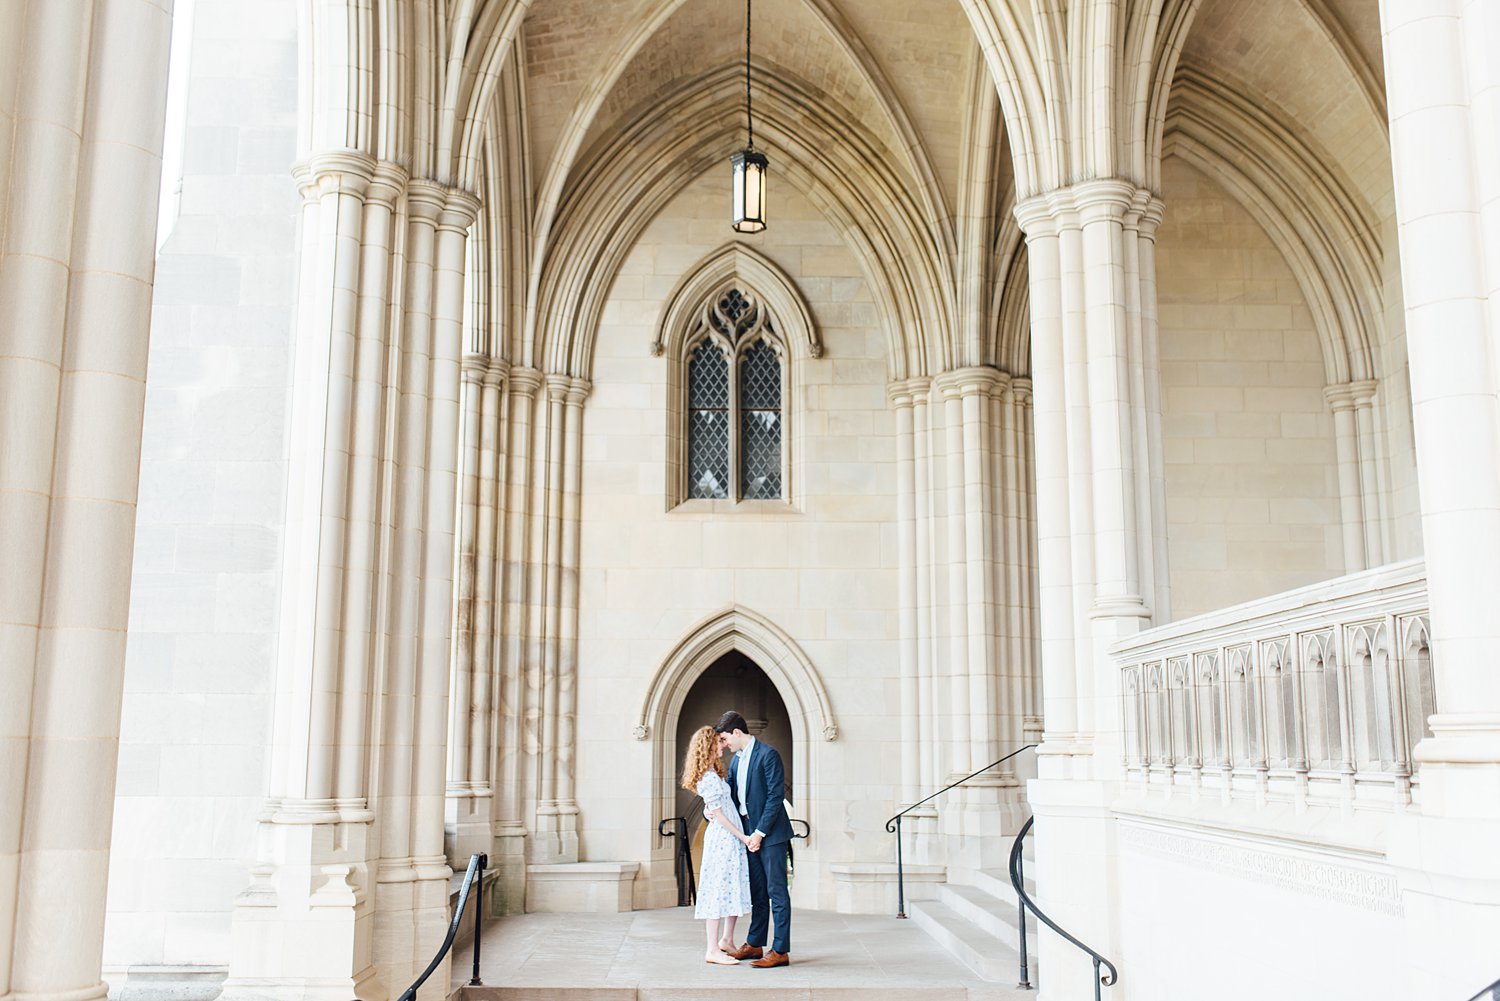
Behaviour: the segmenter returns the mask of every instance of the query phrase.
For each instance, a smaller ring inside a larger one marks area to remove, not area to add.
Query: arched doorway
[[[750,657],[737,650],[732,650],[718,657],[695,681],[685,697],[677,724],[675,760],[682,761],[692,734],[699,726],[714,725],[725,710],[734,709],[745,717],[753,736],[776,748],[782,758],[787,780],[785,799],[793,805],[793,815],[797,816],[794,783],[796,750],[789,716],[785,704],[771,679]],[[705,830],[695,796],[679,786],[676,791],[676,815],[687,817],[692,845],[695,877],[702,858],[702,841]]]
[[[796,845],[799,876],[806,864],[809,877],[796,880],[792,888],[793,906],[817,906],[818,879],[817,744],[838,739],[838,729],[827,690],[806,654],[787,633],[764,616],[740,606],[730,606],[695,625],[667,655],[647,688],[634,736],[653,745],[653,821],[682,815],[692,796],[679,788],[681,761],[678,748],[695,727],[716,722],[725,709],[735,708],[748,718],[766,721],[766,738],[782,753],[789,795],[797,815],[811,823],[811,838]],[[651,906],[670,906],[677,898],[673,859],[674,838],[658,836],[643,873]],[[765,697],[763,712],[755,700],[762,692]],[[785,729],[773,730],[771,725],[783,720]]]

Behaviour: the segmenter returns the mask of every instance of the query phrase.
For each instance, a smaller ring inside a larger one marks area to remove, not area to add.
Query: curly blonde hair
[[[712,727],[704,726],[695,731],[690,739],[683,766],[681,785],[685,790],[696,791],[697,783],[710,769],[723,778],[727,778],[727,769],[722,759],[722,755],[718,745],[718,735]]]

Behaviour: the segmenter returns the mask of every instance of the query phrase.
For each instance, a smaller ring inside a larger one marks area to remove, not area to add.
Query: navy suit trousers
[[[789,953],[791,915],[787,880],[788,840],[774,844],[762,843],[760,850],[749,854],[749,870],[752,904],[751,921],[746,941],[750,946],[764,947],[767,941],[767,922],[774,923],[774,937],[772,947],[777,953]]]

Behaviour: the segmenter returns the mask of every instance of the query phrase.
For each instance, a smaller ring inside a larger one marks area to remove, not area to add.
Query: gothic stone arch
[[[797,752],[793,758],[791,782],[794,789],[814,791],[819,742],[837,740],[838,730],[828,690],[806,654],[786,632],[762,615],[740,606],[731,606],[696,624],[669,652],[649,682],[633,736],[640,741],[652,740],[652,823],[674,814],[678,764],[674,740],[680,712],[689,691],[706,669],[725,653],[736,650],[755,661],[775,686],[786,707]],[[658,836],[653,843],[650,866],[657,884],[671,880],[672,842]],[[799,842],[798,859],[816,863],[816,833],[805,845]]]

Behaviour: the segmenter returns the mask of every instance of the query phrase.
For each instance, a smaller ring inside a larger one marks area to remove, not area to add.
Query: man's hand
[[[747,847],[750,852],[756,852],[760,849],[763,839],[762,835],[758,834],[752,834],[747,840]]]

